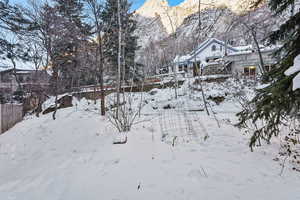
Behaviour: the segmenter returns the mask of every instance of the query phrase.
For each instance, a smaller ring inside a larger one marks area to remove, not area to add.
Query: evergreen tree
[[[137,45],[137,37],[133,34],[136,29],[136,22],[133,18],[133,13],[130,13],[130,8],[131,4],[126,0],[120,0],[120,11],[122,32],[122,40],[121,44],[122,50],[122,61],[124,68],[121,73],[122,78],[126,79],[130,78],[134,75],[135,63],[135,53],[138,48]],[[103,52],[106,59],[110,66],[110,70],[115,74],[117,72],[118,58],[118,43],[119,45],[118,36],[119,27],[118,20],[118,13],[117,0],[107,0],[104,7],[101,17],[103,22],[104,27],[103,29],[104,35],[103,48],[104,46]]]
[[[84,21],[84,20],[86,17],[87,16],[83,15],[83,3],[79,0],[54,0],[55,4],[55,6],[62,17],[63,17],[71,24],[73,24],[83,33],[89,34],[90,28]]]
[[[239,118],[239,122],[238,126],[243,127],[247,126],[247,123],[255,124],[258,122],[263,123],[258,125],[251,138],[250,145],[251,149],[255,144],[261,140],[265,140],[269,143],[271,138],[280,134],[280,127],[291,123],[293,121],[299,121],[300,95],[300,89],[293,91],[292,88],[293,78],[298,74],[296,73],[291,76],[286,76],[284,73],[293,63],[295,57],[300,54],[300,31],[299,27],[300,21],[300,11],[294,12],[294,5],[295,1],[287,0],[270,0],[269,5],[272,10],[275,11],[275,15],[279,15],[289,11],[291,9],[292,13],[289,19],[281,25],[279,29],[271,34],[269,38],[270,44],[275,44],[279,42],[284,42],[283,47],[273,56],[279,56],[281,60],[271,71],[264,80],[270,86],[258,90],[254,99],[249,103],[251,105],[238,114]],[[257,5],[263,1],[259,0],[256,5]]]
[[[60,29],[60,34],[55,44],[56,62],[60,63],[55,67],[59,67],[62,74],[62,78],[65,82],[67,88],[75,84],[75,80],[78,84],[80,75],[80,61],[78,60],[80,49],[85,43],[88,39],[90,35],[90,26],[84,22],[85,18],[83,14],[83,4],[78,0],[54,0],[54,10],[56,11],[56,15],[62,20],[55,27]]]

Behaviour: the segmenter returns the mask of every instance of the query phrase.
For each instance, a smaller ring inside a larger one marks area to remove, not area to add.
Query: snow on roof
[[[182,63],[188,61],[188,59],[192,56],[189,54],[181,56],[177,55],[174,59],[174,63]]]
[[[201,65],[204,67],[207,67],[213,65],[218,65],[221,63],[216,61],[210,62],[202,61]]]
[[[6,71],[12,69],[11,67],[7,66],[0,66],[0,72]]]
[[[35,70],[35,69],[32,63],[28,62],[25,62],[17,60],[15,61],[16,65],[16,69],[19,70]],[[9,70],[13,69],[13,66],[11,62],[6,59],[7,60],[1,60],[0,63],[0,72]]]
[[[250,54],[254,52],[250,50],[246,51],[240,51],[236,52],[228,53],[228,57],[229,56],[241,55]]]
[[[215,38],[210,38],[206,40],[199,45],[194,52],[198,52],[198,53],[202,51],[204,49],[210,44],[214,42],[215,42],[221,45],[226,46],[228,47],[226,48],[233,50],[233,51],[237,51],[238,50],[234,47],[228,44],[224,44],[226,43],[222,41]]]
[[[181,56],[177,55],[173,61],[175,63],[180,63],[178,64],[185,63],[191,61],[199,61],[196,56],[208,46],[212,43],[215,42],[219,44],[224,46],[227,45],[227,48],[232,50],[234,52],[228,53],[228,56],[242,55],[249,54],[253,53],[255,50],[255,48],[251,45],[238,46],[234,47],[230,45],[226,44],[222,41],[215,38],[210,38],[208,39],[207,39],[203,42],[194,50],[189,54],[188,54]],[[263,52],[273,51],[280,48],[282,46],[280,45],[271,45],[269,46],[259,45],[262,53]],[[195,60],[191,60],[194,59],[195,57]]]
[[[33,71],[36,69],[30,68],[23,67],[25,68],[21,67],[17,67],[16,69],[18,72],[19,73],[28,73],[28,71]],[[0,72],[4,72],[6,71],[13,70],[13,67],[9,66],[0,66]]]
[[[261,51],[264,52],[277,50],[281,48],[283,46],[281,45],[268,45],[270,46],[265,46],[261,48]]]
[[[240,51],[248,51],[254,48],[253,47],[252,45],[247,45],[245,46],[239,46],[233,47],[239,50]]]
[[[228,56],[242,55],[249,54],[250,54],[257,51],[256,48],[253,48],[252,45],[247,45],[249,46],[244,46],[236,47],[241,50],[237,52],[235,52],[229,53]],[[267,52],[275,51],[276,50],[280,48],[281,47],[280,45],[276,45],[266,46],[260,45],[260,51],[264,53]]]
[[[197,56],[200,53],[210,45],[210,44],[215,43],[216,43],[225,47],[225,45],[227,49],[229,49],[234,52],[238,52],[239,50],[232,46],[228,44],[227,44],[224,42],[215,38],[210,38],[206,40],[199,45],[196,49],[191,52],[191,57],[188,59],[190,60]]]
[[[261,51],[263,52],[267,51],[271,51],[276,49],[280,49],[279,48],[283,46],[281,45],[273,45],[265,46],[260,44],[259,46]],[[233,47],[239,50],[240,51],[252,51],[258,49],[255,47],[252,46],[254,45],[248,45],[244,46],[241,46]]]

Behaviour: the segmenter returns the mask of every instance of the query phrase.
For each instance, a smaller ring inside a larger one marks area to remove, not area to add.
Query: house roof
[[[215,38],[210,38],[208,39],[207,39],[203,42],[194,50],[189,54],[182,56],[176,56],[176,57],[173,62],[179,64],[184,64],[188,63],[193,62],[192,58],[193,59],[203,51],[210,45],[213,43],[216,43],[225,47],[226,46],[228,47],[226,48],[232,51],[232,52],[227,54],[227,56],[241,55],[246,54],[252,54],[254,49],[252,45],[242,46],[234,47],[230,45],[226,44],[222,41]],[[276,46],[270,46],[266,47],[264,46],[260,46],[261,50],[261,52],[271,52],[281,47],[278,45]],[[211,58],[217,58],[221,56],[219,56],[207,56]]]
[[[7,66],[0,66],[0,72],[2,72],[6,71],[11,70],[11,67]]]
[[[174,59],[174,63],[177,63],[182,64],[186,63],[187,59],[188,61],[191,56],[192,55],[188,54],[186,55],[180,56],[176,56]]]
[[[3,73],[13,71],[13,67],[1,66],[0,67],[0,73]],[[26,69],[18,68],[16,69],[17,73],[28,73],[36,70],[32,69]]]
[[[190,60],[192,59],[197,55],[207,48],[210,44],[215,43],[219,44],[225,47],[226,45],[227,47],[227,48],[235,52],[238,52],[239,50],[231,46],[232,45],[224,44],[226,43],[222,41],[215,38],[210,38],[206,40],[199,45],[191,54],[192,56],[188,59]]]
[[[174,60],[175,63],[179,63],[181,64],[189,62],[194,58],[200,53],[207,48],[210,44],[215,43],[219,44],[225,47],[226,45],[227,47],[227,48],[235,52],[237,52],[240,50],[238,49],[227,44],[227,45],[222,41],[215,38],[210,38],[208,39],[207,39],[203,42],[194,50],[189,54],[182,56],[178,57],[177,55],[176,58]]]
[[[26,70],[28,71],[35,70],[35,69],[32,63],[28,62],[24,62],[20,60],[16,60],[15,62],[16,66],[16,69],[19,70]],[[13,66],[11,62],[7,59],[5,60],[0,60],[0,72],[9,70],[13,69]]]

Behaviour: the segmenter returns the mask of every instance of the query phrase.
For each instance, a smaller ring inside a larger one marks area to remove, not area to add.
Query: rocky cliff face
[[[247,4],[248,1],[234,0],[200,0],[201,3],[199,8],[199,0],[186,0],[180,4],[176,6],[170,6],[166,0],[147,0],[143,6],[135,11],[138,15],[149,18],[153,18],[160,17],[162,23],[166,30],[168,34],[174,33],[178,27],[182,24],[185,18],[199,11],[199,9],[202,10],[213,8],[227,8],[235,13],[240,13],[248,9],[249,7]]]

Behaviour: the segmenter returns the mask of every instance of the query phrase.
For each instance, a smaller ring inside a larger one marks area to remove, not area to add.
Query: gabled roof
[[[184,64],[190,59],[191,55],[189,54],[181,56],[176,56],[173,61],[175,63],[180,64]]]
[[[182,56],[176,56],[176,57],[173,61],[173,63],[182,64],[190,63],[194,61],[192,60],[209,46],[213,43],[216,43],[223,46],[224,48],[226,45],[227,49],[228,49],[232,51],[230,54],[228,51],[227,56],[240,55],[245,54],[249,54],[253,53],[253,49],[252,45],[242,46],[234,47],[222,41],[215,38],[211,38],[207,39],[203,42],[194,50],[189,54]],[[271,52],[281,47],[280,46],[280,45],[276,46],[269,46],[267,47],[261,46],[261,52]],[[211,56],[206,57],[208,58],[215,58],[222,57],[222,55],[215,55]]]
[[[188,59],[190,60],[194,58],[194,57],[200,53],[210,45],[210,44],[215,43],[219,44],[225,47],[226,45],[228,50],[229,49],[235,52],[238,52],[239,50],[231,46],[232,45],[224,44],[226,43],[222,41],[215,38],[210,38],[208,39],[203,42],[193,51],[191,53],[192,56]]]

